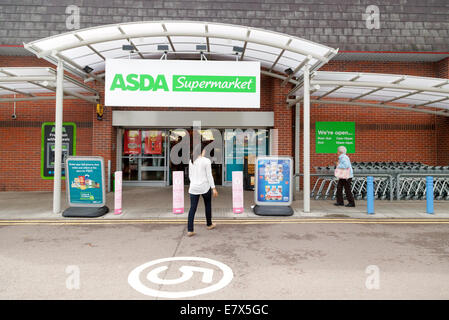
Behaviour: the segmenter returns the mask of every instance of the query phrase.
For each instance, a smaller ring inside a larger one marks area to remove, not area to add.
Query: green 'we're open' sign
[[[347,153],[355,153],[355,122],[315,122],[315,141],[316,139],[315,147],[316,153],[320,154],[327,153],[337,153],[337,148],[340,146],[345,146],[347,150]]]

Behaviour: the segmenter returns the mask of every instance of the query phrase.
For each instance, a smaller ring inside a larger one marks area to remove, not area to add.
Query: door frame
[[[150,130],[156,130],[165,132],[165,137],[163,141],[165,148],[164,146],[165,157],[163,157],[165,160],[165,165],[163,170],[164,174],[164,179],[159,181],[155,180],[141,181],[127,181],[123,180],[122,182],[123,186],[169,186],[168,173],[169,144],[167,140],[168,138],[167,132],[170,130],[166,128],[138,127],[140,128],[130,127],[120,127],[117,131],[117,146],[116,155],[117,167],[118,171],[122,171],[122,160],[123,156],[122,152],[123,146],[123,136],[125,130],[143,130],[141,131]],[[141,164],[142,160],[140,157],[138,161],[139,163],[138,168],[138,176],[140,180],[141,174]],[[145,171],[153,171],[151,170],[142,170]]]

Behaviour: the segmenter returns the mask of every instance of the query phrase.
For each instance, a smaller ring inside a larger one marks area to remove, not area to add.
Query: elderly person
[[[340,206],[344,206],[343,193],[343,188],[344,188],[346,196],[348,203],[345,207],[355,207],[354,197],[351,188],[351,184],[353,176],[353,171],[349,157],[346,154],[347,151],[345,146],[339,146],[337,150],[338,156],[337,168],[346,169],[350,169],[350,174],[348,179],[338,179],[337,190],[336,194],[337,202],[333,205]]]

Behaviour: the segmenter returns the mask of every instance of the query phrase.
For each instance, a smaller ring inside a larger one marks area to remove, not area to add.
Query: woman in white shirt
[[[212,223],[212,208],[211,204],[212,200],[212,193],[215,198],[218,194],[215,186],[211,168],[211,160],[204,156],[205,154],[205,144],[199,144],[195,146],[193,151],[190,156],[189,167],[189,175],[190,185],[189,190],[191,205],[188,217],[188,236],[192,236],[195,234],[194,229],[194,218],[199,200],[201,194],[205,204],[205,211],[208,230],[214,229],[216,225]]]

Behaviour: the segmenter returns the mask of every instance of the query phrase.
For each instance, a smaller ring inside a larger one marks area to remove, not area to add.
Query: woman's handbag
[[[335,177],[339,179],[349,179],[350,175],[350,168],[344,168],[346,169],[340,168],[336,168],[334,172]]]

